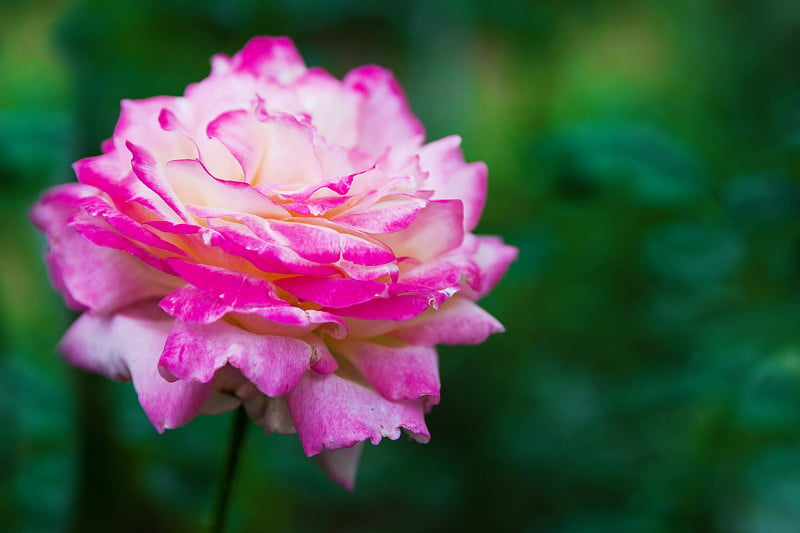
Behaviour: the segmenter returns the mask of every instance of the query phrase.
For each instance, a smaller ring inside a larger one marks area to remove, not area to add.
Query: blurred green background
[[[27,207],[46,186],[73,179],[69,165],[74,159],[99,153],[99,141],[111,135],[121,99],[181,93],[186,85],[207,76],[212,53],[234,53],[254,34],[291,35],[309,65],[320,65],[340,77],[357,65],[376,62],[395,71],[431,138],[461,133],[467,160],[486,160],[490,169],[490,198],[478,232],[500,234],[520,249],[520,258],[484,304],[509,330],[481,346],[441,349],[443,401],[428,417],[433,441],[424,446],[402,440],[366,448],[353,494],[329,482],[292,436],[267,436],[251,428],[235,490],[230,531],[459,531],[652,532],[687,531],[785,532],[800,531],[800,9],[795,0],[747,1],[427,1],[311,0],[278,3],[253,0],[2,0],[0,8],[0,226],[0,524],[3,531],[199,531],[207,526],[223,465],[230,415],[199,418],[183,428],[157,435],[136,402],[133,388],[70,369],[55,355],[54,346],[73,317],[50,288],[42,265],[43,241],[27,221]]]

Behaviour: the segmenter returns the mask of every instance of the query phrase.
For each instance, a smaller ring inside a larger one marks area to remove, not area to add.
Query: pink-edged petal
[[[31,217],[36,226],[47,235],[50,246],[46,259],[54,287],[63,294],[68,304],[75,309],[87,308],[99,312],[106,312],[126,306],[137,301],[165,294],[175,287],[176,279],[150,268],[130,255],[115,249],[97,246],[76,232],[67,222],[79,212],[83,199],[93,192],[91,188],[78,184],[67,184],[49,190],[31,210]]]
[[[383,234],[396,232],[409,227],[427,204],[426,200],[405,195],[391,195],[383,198],[378,202],[363,210],[355,209],[346,211],[341,215],[334,216],[332,220],[347,227],[370,233],[378,233]]]
[[[162,159],[166,157],[178,159],[197,157],[195,144],[183,134],[163,128],[159,117],[165,109],[173,111],[181,107],[181,98],[169,96],[156,96],[149,98],[138,100],[125,99],[120,102],[120,115],[114,131],[113,142],[115,149],[124,154],[127,142],[139,146],[146,147],[147,151],[156,159]]]
[[[315,277],[311,276],[299,276],[275,280],[275,285],[295,295],[303,301],[310,301],[323,306],[335,308],[347,307],[370,301],[376,298],[390,298],[401,294],[422,292],[427,296],[431,291],[424,287],[393,283],[385,283],[344,278]]]
[[[163,173],[163,168],[153,157],[148,151],[141,147],[137,146],[130,142],[126,142],[126,146],[132,155],[131,165],[135,174],[144,185],[155,193],[160,198],[185,222],[190,221],[190,216],[182,202],[178,197]]]
[[[206,229],[202,232],[202,237],[211,252],[224,252],[247,261],[260,270],[267,273],[284,274],[333,275],[340,273],[333,265],[316,263],[302,258],[295,252],[287,247],[268,242],[255,236],[246,234],[239,228],[220,226],[212,229]]]
[[[234,309],[241,310],[278,305],[286,305],[286,302],[279,297],[272,283],[262,278],[221,268],[195,263],[176,258],[167,260],[169,264],[180,276],[184,280],[201,290],[219,299],[222,304],[227,305]]]
[[[341,207],[352,198],[348,196],[324,196],[326,197],[311,198],[303,202],[294,201],[282,204],[285,209],[299,215],[309,215],[316,216],[323,215],[333,210]]]
[[[299,191],[295,192],[280,193],[282,197],[299,202],[306,202],[316,193],[323,189],[327,189],[339,195],[344,195],[348,193],[353,182],[355,174],[344,175],[326,179],[318,183],[314,183]],[[326,200],[340,201],[335,199],[328,199]]]
[[[159,257],[146,247],[133,242],[110,227],[108,223],[103,220],[91,217],[79,212],[70,219],[67,224],[83,237],[97,246],[115,249],[125,252],[135,257],[147,265],[166,274],[173,274],[172,269]]]
[[[395,257],[391,249],[382,242],[364,233],[348,231],[322,219],[307,217],[298,217],[282,221],[266,220],[249,215],[239,215],[234,218],[242,221],[254,234],[266,242],[272,242],[291,249],[301,257],[310,261],[336,263],[342,260],[368,266],[384,265],[393,261]]]
[[[164,174],[177,194],[185,205],[198,206],[212,206],[218,209],[226,209],[232,212],[245,212],[259,217],[280,218],[287,218],[289,213],[266,196],[262,194],[248,184],[238,181],[229,181],[218,179],[211,175],[200,160],[172,160],[167,163],[164,170]]]
[[[80,183],[94,187],[108,194],[118,205],[133,204],[141,205],[159,217],[175,221],[180,221],[179,216],[156,194],[142,183],[131,170],[130,157],[122,158],[119,152],[81,159],[73,164],[73,169]]]
[[[152,423],[160,433],[165,429],[178,427],[188,422],[197,415],[213,389],[213,384],[183,381],[169,382],[159,374],[158,361],[172,324],[172,318],[160,312],[153,304],[140,304],[111,315],[104,315],[85,313],[77,319],[61,341],[59,349],[67,360],[78,367],[117,379],[131,379],[142,407]]]
[[[288,83],[300,76],[306,71],[305,63],[289,37],[255,37],[246,43],[243,49],[235,54],[229,63],[234,71],[244,72],[256,77],[266,77],[275,78],[284,83]]]
[[[266,186],[289,191],[298,191],[323,180],[322,168],[314,146],[313,129],[290,115],[284,114],[268,115],[259,119],[250,111],[238,110],[224,113],[208,125],[208,136],[221,142],[239,162],[243,169],[246,181],[254,186]]]
[[[342,260],[335,265],[348,277],[358,280],[366,280],[373,281],[381,278],[385,279],[389,279],[393,282],[397,282],[400,271],[397,261],[387,264],[372,266],[367,266],[358,263]]]
[[[211,294],[187,285],[174,290],[161,299],[159,306],[162,310],[171,316],[188,323],[201,324],[209,324],[217,321],[233,310],[230,305],[221,302]]]
[[[350,492],[354,489],[356,472],[363,445],[364,444],[360,442],[350,447],[333,450],[324,450],[316,456],[317,462],[330,479]]]
[[[378,66],[365,66],[353,70],[347,74],[343,81],[344,86],[361,95],[361,107],[359,117],[359,148],[373,155],[381,155],[387,147],[395,147],[411,140],[424,138],[424,128],[410,110],[404,93],[398,82],[390,72]]]
[[[345,307],[369,301],[386,292],[386,284],[377,282],[365,281],[343,278],[319,278],[304,276],[276,280],[275,285],[297,296],[303,301],[311,301],[320,305],[331,307]]]
[[[299,97],[318,131],[330,142],[348,148],[353,147],[358,139],[358,122],[357,118],[359,99],[358,94],[348,90],[334,77],[322,69],[313,67],[293,83],[292,89]]]
[[[436,344],[455,345],[473,345],[483,343],[491,334],[505,332],[501,323],[466,297],[456,295],[445,303],[437,310],[431,310],[404,323],[395,330],[391,332],[391,336],[411,344],[426,346],[432,346]]]
[[[461,139],[457,136],[450,136],[426,145],[420,150],[420,165],[429,173],[426,183],[426,187],[434,191],[433,199],[456,199],[461,200],[464,206],[464,227],[466,231],[472,231],[476,226],[483,210],[487,194],[487,166],[482,162],[466,164],[460,147]]]
[[[403,344],[390,344],[365,341],[346,340],[335,344],[335,350],[345,356],[361,373],[379,393],[389,400],[410,400],[427,397],[428,406],[438,403],[440,390],[437,352],[432,346],[422,346]]]
[[[369,438],[376,445],[384,436],[396,441],[403,427],[419,442],[427,442],[430,437],[424,418],[424,400],[391,401],[372,390],[334,374],[324,376],[308,372],[296,387],[286,394],[286,403],[305,452],[309,457],[323,451],[350,447]]]
[[[211,381],[218,370],[228,364],[236,368],[263,393],[271,397],[281,396],[296,385],[309,367],[315,351],[307,342],[290,337],[262,335],[249,332],[223,321],[199,325],[176,321],[166,341],[159,363],[170,375],[183,380],[190,380],[206,383]]]
[[[323,311],[307,310],[291,306],[279,307],[275,306],[252,310],[248,314],[239,313],[235,315],[236,320],[248,330],[263,334],[280,335],[305,338],[311,345],[316,344],[304,336],[313,331],[324,333],[334,339],[342,339],[348,335],[348,330],[343,320],[334,314]],[[323,373],[327,373],[322,370],[317,370]]]
[[[387,298],[378,298],[359,304],[340,308],[322,309],[333,312],[342,317],[375,320],[384,320],[405,321],[421,314],[431,308],[436,309],[453,294],[453,290],[442,290],[419,293],[404,294]]]
[[[463,204],[458,200],[440,200],[428,202],[427,206],[422,210],[410,226],[401,231],[380,236],[381,240],[391,247],[396,255],[413,257],[421,261],[429,261],[459,246],[462,242],[464,237],[463,222]]]
[[[503,242],[501,238],[494,236],[478,236],[470,238],[475,240],[469,245],[476,247],[472,257],[480,269],[482,274],[479,288],[464,287],[464,293],[474,300],[478,299],[486,295],[499,281],[508,269],[510,265],[518,256],[518,249]]]
[[[147,227],[115,209],[99,197],[87,198],[83,205],[84,212],[91,217],[95,217],[104,220],[110,227],[123,236],[139,242],[144,245],[180,255],[187,255],[184,251],[168,241],[163,239]]]

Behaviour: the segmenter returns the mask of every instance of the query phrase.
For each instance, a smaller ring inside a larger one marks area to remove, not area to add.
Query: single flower
[[[423,127],[410,111],[402,90],[390,72],[375,66],[358,67],[340,81],[319,68],[307,68],[289,38],[255,38],[233,57],[214,56],[210,76],[186,89],[184,96],[125,100],[112,138],[101,145],[103,154],[74,163],[78,182],[52,187],[32,209],[32,220],[50,241],[46,258],[52,282],[70,307],[83,312],[61,340],[60,351],[74,365],[119,380],[132,380],[143,409],[158,431],[183,425],[197,415],[221,413],[242,405],[265,432],[297,433],[307,456],[318,455],[331,479],[351,489],[362,440],[397,439],[402,430],[421,443],[430,439],[423,415],[440,400],[436,344],[475,344],[504,329],[498,321],[475,304],[502,276],[517,252],[498,238],[473,235],[487,195],[487,169],[483,163],[466,163],[455,135],[425,145]]]

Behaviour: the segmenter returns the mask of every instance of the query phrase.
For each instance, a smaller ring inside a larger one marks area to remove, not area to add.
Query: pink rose
[[[132,380],[142,407],[158,431],[181,426],[197,415],[229,411],[243,403],[249,415],[267,432],[297,432],[307,456],[321,454],[321,463],[334,481],[351,488],[361,441],[399,438],[402,429],[420,443],[430,439],[423,415],[440,400],[436,344],[476,344],[504,328],[474,303],[500,279],[517,252],[498,238],[472,235],[486,199],[486,165],[465,162],[456,136],[425,144],[423,128],[411,112],[401,88],[389,72],[373,65],[352,70],[341,82],[319,68],[307,68],[289,38],[254,38],[234,57],[214,56],[210,77],[187,88],[184,97],[160,97],[124,102],[113,137],[102,145],[103,154],[74,164],[78,182],[51,188],[32,209],[32,219],[50,240],[47,260],[53,284],[73,309],[84,311],[61,340],[60,351],[73,365],[120,380]]]

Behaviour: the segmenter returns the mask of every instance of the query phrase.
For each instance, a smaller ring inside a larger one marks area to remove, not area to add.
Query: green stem
[[[228,451],[226,468],[220,489],[212,529],[212,533],[223,533],[230,505],[230,497],[239,459],[247,428],[248,417],[243,406],[236,410],[232,425]]]

